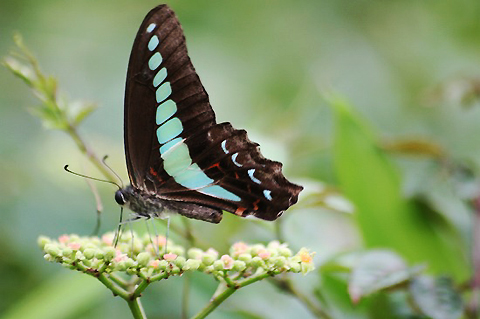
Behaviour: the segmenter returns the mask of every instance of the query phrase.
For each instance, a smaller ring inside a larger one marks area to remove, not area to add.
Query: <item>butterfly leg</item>
[[[147,218],[146,223],[147,233],[148,231],[149,235],[150,241],[157,257],[160,258],[159,247],[158,236],[154,223],[154,219],[151,218]],[[152,234],[149,227],[148,223],[149,219],[152,223],[153,228],[154,230],[155,240],[156,241],[152,240]]]

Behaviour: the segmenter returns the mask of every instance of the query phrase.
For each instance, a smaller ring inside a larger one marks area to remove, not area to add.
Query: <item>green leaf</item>
[[[426,276],[416,277],[411,283],[410,288],[411,294],[416,305],[425,315],[434,319],[455,319],[461,317],[463,310],[462,300],[460,295],[454,290],[451,278],[442,277],[436,278]]]
[[[90,307],[101,300],[102,296],[109,296],[105,292],[103,287],[95,278],[87,277],[77,274],[73,275],[71,274],[65,275],[56,276],[45,282],[34,290],[30,291],[23,299],[10,307],[8,311],[0,315],[0,319],[57,319],[70,318],[79,313],[84,312],[86,308]]]
[[[355,264],[350,277],[348,291],[353,302],[356,303],[363,297],[372,293],[388,288],[392,288],[408,281],[414,273],[418,272],[419,268],[413,269],[408,268],[403,259],[398,255],[391,251],[385,250],[374,250],[363,254]]]
[[[464,256],[460,250],[452,245],[449,236],[443,231],[444,227],[439,227],[430,217],[402,196],[401,179],[397,169],[377,145],[375,135],[367,123],[351,110],[348,104],[338,99],[332,99],[331,104],[335,113],[335,126],[334,163],[340,186],[347,196],[356,207],[355,217],[367,248],[381,248],[388,247],[399,253],[410,263],[422,263],[427,262],[430,269],[438,273],[452,273],[457,277],[464,279],[468,273]]]
[[[97,106],[96,105],[92,103],[93,104],[83,104],[78,107],[72,114],[74,127],[80,124],[83,120],[95,110],[96,110]]]
[[[35,77],[34,71],[29,67],[21,63],[17,60],[11,57],[7,57],[3,62],[3,65],[8,69],[16,76],[25,82],[29,87],[33,87],[33,82],[36,80]]]

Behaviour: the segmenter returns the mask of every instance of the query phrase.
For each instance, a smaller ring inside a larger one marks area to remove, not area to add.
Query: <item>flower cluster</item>
[[[62,235],[56,240],[41,236],[38,240],[39,245],[45,253],[44,258],[49,261],[56,262],[71,268],[93,275],[121,272],[151,280],[165,278],[172,275],[180,275],[186,271],[199,271],[220,276],[231,274],[240,275],[245,278],[252,274],[265,273],[273,275],[287,272],[306,273],[313,270],[312,255],[305,247],[295,254],[284,244],[274,241],[265,246],[261,244],[249,245],[242,242],[235,243],[230,249],[230,253],[221,256],[217,251],[211,248],[205,251],[198,248],[191,248],[187,251],[182,246],[176,245],[169,240],[167,245],[165,237],[161,236],[154,238],[148,235],[138,236],[134,233],[125,233],[114,246],[114,233],[108,233],[100,237],[81,237],[77,235]]]

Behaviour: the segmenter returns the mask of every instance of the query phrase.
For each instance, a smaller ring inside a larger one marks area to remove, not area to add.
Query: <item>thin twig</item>
[[[300,301],[304,304],[307,309],[318,318],[329,319],[333,318],[327,313],[323,310],[305,295],[295,288],[295,287],[288,278],[281,279],[273,278],[267,281],[273,284],[278,288],[296,297]]]

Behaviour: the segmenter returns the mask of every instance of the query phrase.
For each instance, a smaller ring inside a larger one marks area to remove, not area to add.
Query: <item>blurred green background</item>
[[[427,240],[418,257],[413,246],[403,247],[402,229],[392,241],[380,235],[406,227],[400,222],[385,228],[366,214],[364,219],[325,208],[323,204],[298,205],[281,218],[286,241],[295,249],[305,246],[317,252],[315,260],[318,265],[336,254],[365,247],[393,247],[413,263],[421,262],[424,255],[434,273],[445,273],[461,281],[468,277],[471,228],[469,200],[479,192],[476,178],[480,161],[480,108],[475,96],[480,75],[480,2],[475,0],[423,1],[302,0],[298,1],[211,1],[177,0],[167,2],[176,12],[184,28],[191,58],[209,95],[219,122],[230,121],[237,128],[246,128],[252,140],[259,142],[266,157],[282,161],[287,178],[306,186],[305,194],[313,192],[325,183],[344,191],[353,202],[369,211],[369,205],[360,202],[367,197],[388,198],[383,217],[388,219],[390,198],[382,193],[384,188],[399,189],[397,210],[404,211],[403,200],[420,212],[427,210],[453,230],[442,235],[448,247],[438,252],[438,242]],[[55,237],[65,233],[90,234],[95,224],[95,202],[86,182],[62,171],[67,162],[75,170],[97,176],[65,133],[43,129],[39,120],[28,113],[27,109],[39,103],[22,82],[0,67],[0,271],[1,275],[0,318],[25,318],[33,308],[34,318],[131,318],[125,303],[108,293],[98,282],[45,262],[35,240],[41,234]],[[59,79],[60,89],[71,98],[96,102],[100,107],[81,126],[80,132],[99,156],[109,155],[109,164],[127,181],[123,150],[123,99],[126,69],[132,43],[144,15],[159,3],[152,1],[61,1],[1,0],[0,5],[0,56],[6,56],[14,46],[12,36],[18,31],[39,60],[43,70]],[[367,167],[348,145],[350,136],[334,125],[334,112],[323,96],[333,91],[347,99],[376,142],[425,141],[442,149],[441,161],[436,156],[388,155],[379,163],[363,158],[371,166]],[[296,298],[278,292],[272,285],[262,282],[240,291],[222,305],[210,318],[314,318]],[[197,237],[222,252],[234,241],[260,242],[274,239],[273,224],[254,222],[226,214],[220,226],[192,221]],[[146,291],[144,305],[151,318],[178,318],[184,278],[174,278],[152,286]],[[192,277],[191,308],[192,314],[208,301],[216,286],[211,277],[196,275]],[[117,222],[119,210],[113,199],[114,187],[98,183],[104,206],[102,232],[113,230]],[[319,276],[292,277],[299,289],[308,293],[322,285]],[[399,182],[389,186],[371,174],[386,161],[387,172]],[[362,306],[341,314],[338,318],[368,318],[371,314]],[[422,228],[410,227],[411,234],[420,241],[433,236]],[[468,174],[459,178],[448,169],[458,163],[467,167]]]

